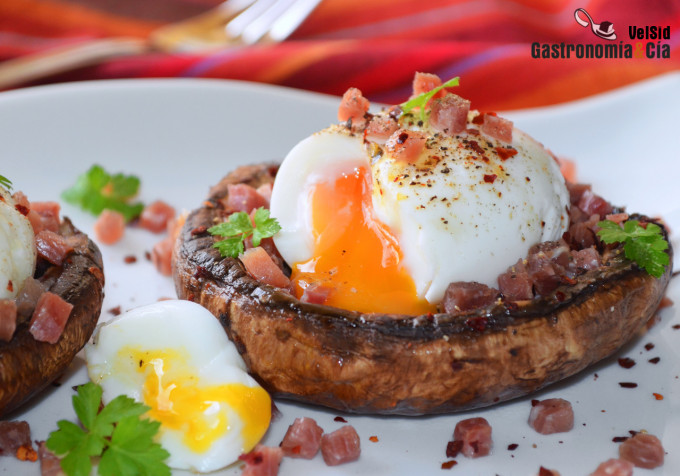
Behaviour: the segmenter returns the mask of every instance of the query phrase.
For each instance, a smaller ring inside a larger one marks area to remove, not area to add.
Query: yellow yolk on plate
[[[183,432],[183,443],[192,450],[199,453],[207,451],[215,441],[230,431],[231,427],[225,408],[229,408],[236,413],[245,426],[241,434],[244,447],[254,447],[268,427],[270,417],[271,403],[269,395],[260,387],[251,387],[238,383],[232,383],[216,385],[203,385],[196,376],[188,372],[183,364],[185,358],[174,351],[141,351],[123,348],[121,352],[121,360],[125,360],[125,356],[130,355],[134,362],[138,362],[137,371],[144,374],[143,403],[152,408],[147,414],[166,428]]]
[[[397,241],[386,226],[374,216],[371,200],[371,178],[366,168],[360,167],[349,173],[340,174],[335,180],[323,181],[316,184],[311,194],[312,226],[315,244],[312,259],[294,264],[291,278],[299,298],[309,284],[316,283],[333,289],[324,304],[365,312],[376,312],[418,314],[434,311],[435,307],[424,300],[418,298],[413,280],[401,263],[402,254]]]

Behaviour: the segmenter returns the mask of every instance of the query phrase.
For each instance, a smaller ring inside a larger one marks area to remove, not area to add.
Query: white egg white
[[[247,373],[245,365],[234,345],[227,337],[218,320],[202,306],[188,301],[168,300],[133,309],[99,326],[91,343],[86,346],[85,351],[89,376],[92,381],[102,386],[105,404],[122,393],[143,403],[142,389],[145,381],[144,374],[135,370],[138,363],[132,353],[125,351],[132,349],[137,353],[147,351],[169,351],[181,357],[183,371],[193,374],[201,386],[236,383],[251,387],[259,386]],[[210,472],[233,463],[244,451],[242,434],[244,424],[239,415],[226,405],[217,402],[204,412],[226,411],[229,431],[215,441],[206,452],[196,452],[183,443],[183,432],[161,426],[158,441],[171,455],[167,463],[172,468],[204,472]]]
[[[25,279],[33,275],[36,263],[35,237],[32,226],[27,218],[15,208],[15,202],[7,191],[0,187],[0,299],[14,299],[23,286]]]
[[[559,239],[568,226],[569,197],[564,180],[554,159],[543,146],[518,129],[514,129],[512,146],[518,153],[504,161],[494,148],[510,146],[483,134],[464,133],[452,137],[426,130],[430,135],[427,148],[414,164],[396,160],[386,149],[371,157],[376,148],[367,147],[361,134],[355,134],[340,126],[332,126],[305,139],[292,149],[283,162],[274,185],[271,202],[271,214],[279,220],[283,230],[274,238],[277,248],[288,263],[293,264],[312,259],[314,248],[309,197],[314,184],[324,180],[335,180],[339,173],[360,166],[370,167],[373,180],[373,204],[376,216],[389,227],[397,238],[403,254],[402,262],[413,279],[418,296],[434,304],[440,302],[449,283],[457,281],[476,281],[493,287],[497,287],[497,277],[520,258],[526,256],[530,247],[539,242]],[[483,160],[478,148],[483,149]]]

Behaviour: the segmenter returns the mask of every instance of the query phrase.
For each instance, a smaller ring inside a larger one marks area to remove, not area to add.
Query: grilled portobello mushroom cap
[[[19,324],[12,339],[8,342],[0,341],[0,417],[16,409],[34,397],[64,372],[90,337],[99,318],[104,294],[104,280],[102,259],[99,249],[86,235],[75,228],[68,218],[63,218],[59,232],[63,237],[69,237],[74,249],[63,262],[62,266],[55,266],[39,259],[35,278],[48,286],[47,290],[57,295],[74,306],[61,336],[55,344],[35,340],[29,331],[28,322]]]
[[[276,165],[266,164],[240,167],[214,186],[203,206],[189,214],[174,248],[174,278],[178,297],[200,303],[219,319],[231,340],[235,342],[250,371],[272,395],[354,413],[417,415],[453,412],[487,406],[531,393],[574,374],[614,353],[644,327],[659,305],[671,275],[670,265],[658,280],[623,257],[622,247],[614,248],[608,256],[608,265],[578,276],[576,284],[558,287],[551,295],[523,303],[502,303],[463,313],[412,316],[362,313],[302,302],[283,291],[250,278],[239,259],[221,257],[206,229],[216,223],[221,211],[220,200],[227,195],[227,184],[245,183],[255,187],[274,181]]]

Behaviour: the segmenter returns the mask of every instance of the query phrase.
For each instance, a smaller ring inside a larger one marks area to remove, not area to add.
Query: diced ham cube
[[[425,147],[427,136],[424,132],[399,129],[390,136],[385,145],[386,151],[394,156],[396,160],[409,163],[414,163],[420,156]]]
[[[537,432],[545,435],[550,434],[569,431],[573,428],[574,422],[574,415],[571,403],[566,400],[558,398],[552,398],[537,402],[532,402],[532,406],[528,422]]]
[[[451,136],[464,132],[467,127],[467,118],[470,107],[470,101],[464,99],[454,94],[447,94],[447,95],[432,102],[430,116],[430,123],[435,130],[439,131]]]
[[[572,250],[570,253],[574,260],[574,264],[577,268],[587,270],[593,269],[597,269],[601,264],[601,256],[597,250],[593,247],[589,247],[581,250]]]
[[[165,202],[158,200],[146,206],[140,215],[139,226],[154,233],[159,233],[164,232],[167,228],[168,222],[175,217],[175,209]]]
[[[14,456],[20,447],[25,446],[32,447],[29,424],[25,421],[0,421],[0,456]]]
[[[289,426],[281,444],[284,455],[289,457],[310,459],[314,457],[319,451],[323,430],[312,418],[303,417],[294,419],[293,424]]]
[[[632,476],[634,466],[631,462],[619,459],[609,459],[598,466],[596,470],[588,476]]]
[[[158,242],[153,246],[151,254],[152,263],[153,263],[159,273],[165,276],[172,276],[172,254],[175,241],[175,236],[171,235]]]
[[[365,139],[379,144],[384,145],[389,138],[399,127],[397,121],[388,116],[374,116],[369,123],[365,132]]]
[[[631,462],[634,466],[648,469],[652,469],[663,465],[665,452],[661,442],[656,436],[644,433],[636,433],[633,437],[629,438],[622,443],[619,448],[619,457],[624,460]]]
[[[16,328],[17,318],[17,305],[14,299],[0,299],[0,340],[7,342],[11,340]]]
[[[24,282],[24,283],[16,298],[17,314],[22,317],[30,317],[32,314],[40,297],[46,290],[44,285],[39,281],[29,276]]]
[[[243,461],[246,463],[241,476],[277,476],[280,464],[283,457],[283,450],[279,447],[269,447],[258,445],[251,452],[244,455],[239,456],[239,460]]]
[[[442,306],[445,312],[452,313],[459,311],[465,311],[484,307],[493,303],[499,295],[499,291],[477,282],[453,282],[448,285],[442,302]]]
[[[228,196],[223,202],[226,208],[232,212],[238,212],[243,211],[249,213],[253,210],[260,207],[268,207],[268,201],[254,188],[246,184],[230,184],[227,186],[228,192]]]
[[[53,344],[57,342],[61,335],[71,312],[73,305],[67,302],[57,295],[48,291],[42,294],[33,313],[29,329],[30,332],[36,340],[46,342]]]
[[[352,129],[355,130],[363,130],[366,125],[366,120],[365,116],[370,107],[370,102],[364,97],[359,89],[355,88],[349,88],[343,95],[338,111],[338,120],[341,122],[346,122],[351,119]]]
[[[258,246],[247,250],[240,256],[240,258],[247,272],[254,278],[266,284],[281,288],[287,288],[290,284],[290,280],[276,264],[269,255],[263,248]]]
[[[301,301],[310,303],[315,304],[324,304],[326,300],[332,291],[332,288],[322,284],[318,283],[312,283],[304,289],[302,296],[300,298]]]
[[[523,260],[519,259],[517,263],[509,268],[505,273],[499,275],[498,279],[499,289],[506,299],[513,301],[532,299],[533,295],[532,288],[532,283]]]
[[[326,464],[330,466],[338,465],[357,460],[360,455],[360,439],[355,429],[350,425],[346,425],[331,433],[324,434],[321,439],[321,450],[323,458]]]
[[[102,243],[108,245],[113,245],[122,239],[125,228],[125,218],[121,213],[113,210],[105,209],[100,215],[94,225],[94,230],[97,240]]]
[[[413,85],[413,96],[418,96],[442,85],[442,81],[438,75],[430,73],[416,72],[414,76]],[[433,96],[433,98],[438,98],[445,95],[446,91],[442,89]]]
[[[259,186],[256,190],[258,194],[259,194],[265,199],[266,203],[265,208],[269,208],[269,206],[273,189],[273,183],[266,183]]]
[[[587,189],[583,191],[577,205],[584,213],[591,215],[597,214],[602,217],[612,213],[613,207],[604,199],[598,195],[594,194],[591,190]]]
[[[497,139],[508,144],[512,142],[512,138],[513,122],[504,118],[489,114],[484,114],[483,118],[483,122],[480,128],[481,131],[489,136]]]
[[[576,181],[576,163],[572,160],[565,158],[559,158],[554,156],[560,168],[560,172],[567,182],[572,182],[572,183]]]
[[[61,266],[67,255],[73,251],[73,247],[60,235],[52,231],[46,230],[41,230],[35,237],[36,250],[39,256],[57,266]]]
[[[60,205],[56,202],[49,201],[47,202],[31,202],[29,214],[27,216],[33,227],[36,234],[43,230],[48,230],[56,233],[59,229],[60,223]]]
[[[42,441],[38,443],[38,458],[40,462],[41,476],[66,476],[61,467],[60,458],[59,458],[47,448],[45,442]]]
[[[490,453],[492,446],[492,430],[487,420],[480,417],[463,420],[457,423],[453,433],[454,441],[462,441],[461,453],[468,458],[474,458],[486,456]]]

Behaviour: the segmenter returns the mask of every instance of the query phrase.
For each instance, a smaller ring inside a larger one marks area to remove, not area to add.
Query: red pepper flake
[[[377,443],[379,441],[377,436],[370,436],[369,439],[372,442]]]
[[[618,362],[620,366],[626,369],[629,369],[633,367],[636,363],[633,359],[626,357],[622,358],[618,358]]]
[[[30,210],[29,208],[23,205],[19,204],[15,204],[15,209],[20,213],[25,216],[27,216]]]
[[[497,175],[495,174],[485,174],[484,177],[484,181],[487,183],[494,183],[497,177]]]
[[[116,307],[109,309],[108,312],[114,316],[117,316],[121,314],[121,306],[116,306]]]
[[[515,156],[518,152],[517,150],[513,148],[499,147],[495,147],[495,149],[500,159],[504,161],[511,157]]]
[[[657,393],[653,393],[654,398],[657,400],[663,400],[664,398],[662,394]]]
[[[626,436],[618,436],[620,437],[616,437],[612,438],[612,441],[615,443],[620,443],[630,438]]]
[[[619,382],[620,387],[625,388],[635,388],[639,385],[637,383],[629,382]]]
[[[465,325],[478,332],[483,332],[486,328],[488,320],[485,316],[478,316],[473,318],[469,318],[465,321]]]
[[[449,460],[451,461],[447,461],[441,464],[441,469],[450,469],[454,466],[458,464],[456,460]]]
[[[36,462],[38,457],[37,458],[37,453],[32,446],[26,445],[21,445],[16,451],[16,458],[22,461],[27,461]]]
[[[124,262],[127,264],[132,264],[136,262],[137,260],[136,256],[132,255],[129,255],[124,257]]]
[[[539,470],[538,476],[554,476],[555,474],[553,471],[543,467],[542,465]]]
[[[655,357],[650,359],[647,361],[653,364],[657,364],[660,360],[660,357]]]
[[[296,445],[290,450],[292,454],[297,455],[299,455],[301,451],[301,445]]]
[[[447,458],[453,458],[457,457],[463,446],[463,441],[461,440],[455,440],[453,441],[449,441],[447,444],[446,450],[446,454]]]
[[[152,261],[152,257],[150,252],[146,250],[144,255],[146,260],[148,261]]]
[[[675,324],[677,325],[673,325],[672,328],[675,330],[679,330],[680,328],[680,324]]]
[[[334,419],[335,422],[347,423],[347,420],[344,418],[340,416],[336,416]]]
[[[7,289],[7,291],[11,293],[12,291],[13,293],[14,289],[12,280],[8,280]]]
[[[644,346],[645,350],[649,351],[653,349],[655,347],[653,343],[648,343]]]
[[[198,226],[200,227],[193,228],[190,233],[193,236],[199,235],[204,233],[207,231],[207,227],[205,226]]]
[[[531,406],[534,407],[540,403],[540,400],[536,399],[532,399],[531,402]]]
[[[468,143],[469,148],[476,153],[483,157],[485,154],[485,150],[479,145],[477,141],[471,139]]]
[[[517,449],[519,445],[514,443],[513,444],[509,444],[507,448],[509,451],[513,451]]]

